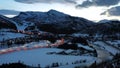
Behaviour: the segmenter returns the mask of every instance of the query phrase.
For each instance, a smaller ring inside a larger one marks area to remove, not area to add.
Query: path
[[[93,47],[94,47],[97,52],[98,61],[99,59],[101,63],[102,62],[109,60],[111,58],[111,54],[107,51],[103,49],[102,49],[96,45],[90,44],[89,45]]]

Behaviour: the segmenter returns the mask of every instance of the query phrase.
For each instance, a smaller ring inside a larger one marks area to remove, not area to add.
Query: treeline
[[[10,63],[8,64],[4,64],[0,65],[0,68],[30,68],[30,67],[22,63]]]
[[[52,43],[54,43],[55,42],[57,38],[54,36],[45,35],[41,36],[32,36],[20,37],[6,40],[3,39],[3,41],[0,41],[0,47],[4,47],[5,46],[10,47],[14,44],[21,45],[19,44],[24,44],[32,42],[36,42],[42,40],[48,40]]]
[[[85,60],[77,60],[75,61],[70,63],[66,62],[67,63],[62,63],[54,62],[49,65],[47,65],[44,67],[42,67],[39,63],[36,67],[34,66],[29,66],[19,61],[15,63],[11,63],[5,64],[0,65],[0,68],[54,68],[62,66],[64,66],[72,64],[78,64],[88,62]]]

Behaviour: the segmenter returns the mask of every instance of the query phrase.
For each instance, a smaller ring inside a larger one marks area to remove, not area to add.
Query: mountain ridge
[[[6,28],[7,29],[17,29],[17,28],[14,22],[8,18],[2,15],[0,15],[0,29]]]
[[[93,25],[95,23],[93,22],[83,18],[78,17],[74,17],[63,13],[55,10],[51,10],[47,12],[22,12],[17,16],[13,18],[12,19],[17,22],[20,23],[26,22],[31,23],[32,23],[36,26],[37,26],[39,30],[47,31],[49,32],[58,33],[56,32],[60,33],[64,33],[72,31],[72,33],[86,28],[87,27],[89,27]],[[53,30],[54,28],[55,32]],[[48,27],[49,26],[51,27]]]
[[[10,18],[10,19],[4,16],[4,19],[5,17],[7,22],[7,20],[13,23],[18,29],[18,30],[22,30],[20,29],[18,28],[21,27],[23,28],[23,30],[36,30],[36,29],[40,31],[44,31],[49,32],[60,34],[66,34],[78,32],[83,33],[88,33],[88,34],[90,33],[95,34],[93,33],[106,34],[108,31],[108,35],[110,33],[119,33],[120,27],[119,29],[120,23],[120,21],[118,20],[102,20],[98,22],[94,22],[81,17],[77,17],[71,16],[67,14],[57,11],[52,9],[53,10],[50,10],[46,12],[34,12],[30,11],[24,12],[20,12],[20,14],[12,18]]]

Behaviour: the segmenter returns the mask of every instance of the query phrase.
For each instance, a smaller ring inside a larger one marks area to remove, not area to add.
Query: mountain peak
[[[57,16],[66,16],[68,14],[65,14],[62,12],[52,9],[47,12],[49,14],[53,14]]]
[[[59,11],[52,9],[51,9],[47,12],[59,12]]]

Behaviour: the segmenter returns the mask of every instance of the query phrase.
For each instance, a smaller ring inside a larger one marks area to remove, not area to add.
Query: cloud
[[[0,11],[1,16],[2,15],[15,15],[19,14],[19,11],[12,10],[2,9]]]
[[[114,16],[120,16],[120,6],[115,6],[117,7],[113,7],[109,9],[108,10],[103,12],[102,14],[101,12],[101,15],[105,15]]]
[[[65,3],[76,4],[77,2],[76,1],[78,0],[14,0],[14,1],[22,3],[30,4],[37,3]]]
[[[118,4],[120,1],[120,0],[87,0],[83,2],[83,3],[76,6],[77,8],[81,7],[85,7],[96,6],[109,6]]]

